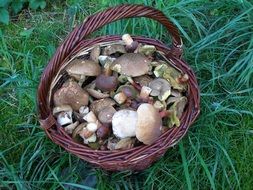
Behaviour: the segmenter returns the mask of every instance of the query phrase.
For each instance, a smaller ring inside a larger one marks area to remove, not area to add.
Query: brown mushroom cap
[[[101,68],[98,63],[95,62],[91,60],[87,60],[75,59],[74,60],[70,62],[69,66],[67,66],[66,70],[70,76],[77,77],[80,75],[89,76],[98,76],[101,72]]]
[[[74,81],[69,80],[65,82],[61,88],[56,91],[53,98],[54,100],[54,105],[57,106],[65,105],[69,105],[74,109],[72,110],[78,111],[81,106],[89,105],[88,104],[88,100],[89,96],[87,92],[80,87],[75,81]]]
[[[116,111],[114,108],[115,107],[109,106],[107,107],[106,107],[99,112],[98,114],[98,118],[101,123],[103,123],[108,124],[112,122],[112,118],[114,114]]]
[[[115,101],[110,98],[102,98],[104,99],[97,100],[92,102],[90,106],[90,110],[94,112],[96,115],[102,110],[106,107],[115,105],[116,103]]]
[[[101,90],[105,92],[106,91],[110,91],[114,90],[117,86],[118,85],[118,81],[116,77],[114,76],[109,76],[103,74],[99,75],[96,79],[96,87]]]
[[[145,74],[148,73],[150,60],[148,60],[148,58],[143,55],[135,53],[126,53],[121,56],[114,61],[111,68],[113,70],[120,73],[121,74],[129,76],[134,77],[140,76]]]
[[[161,134],[161,126],[162,122],[161,118],[157,109],[155,109],[153,105],[146,103],[144,103],[140,105],[137,110],[137,118],[136,135],[137,139],[147,145],[149,145],[156,141]]]
[[[123,45],[117,44],[112,44],[114,45],[110,45],[104,48],[103,55],[111,55],[115,53],[119,53],[123,54],[126,53],[125,47]]]

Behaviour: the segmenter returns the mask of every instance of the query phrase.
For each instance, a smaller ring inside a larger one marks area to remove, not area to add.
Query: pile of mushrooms
[[[105,150],[128,149],[143,144],[150,145],[156,141],[160,135],[172,127],[178,127],[186,105],[187,99],[186,95],[188,87],[187,83],[188,79],[188,75],[183,73],[160,57],[155,46],[139,43],[133,40],[129,34],[123,34],[122,39],[123,43],[113,44],[105,46],[96,46],[90,51],[88,59],[76,58],[71,61],[66,68],[69,78],[53,95],[54,106],[53,113],[57,121],[72,138],[76,142],[85,144],[94,149]]]

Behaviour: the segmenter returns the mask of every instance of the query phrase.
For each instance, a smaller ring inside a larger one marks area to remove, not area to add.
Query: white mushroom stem
[[[122,92],[117,93],[114,97],[114,99],[118,104],[122,104],[127,100],[127,96]]]
[[[87,124],[87,128],[90,132],[94,132],[93,133],[97,131],[98,127],[99,126],[95,123],[89,123]]]
[[[133,81],[132,77],[127,76],[127,80],[132,84],[134,83],[134,79]]]
[[[77,120],[76,122],[69,125],[65,127],[64,126],[64,130],[69,134],[72,134],[74,129],[79,125],[79,123]]]
[[[134,137],[136,133],[137,116],[137,112],[132,110],[123,109],[119,111],[118,111],[113,115],[112,122],[112,126],[113,134],[119,138]]]
[[[91,111],[82,118],[89,123],[96,123],[98,120],[95,114],[93,114],[95,113]]]
[[[68,124],[73,123],[72,118],[72,111],[69,111],[65,112],[61,112],[57,117],[57,121],[60,125],[64,125]]]
[[[85,115],[89,113],[89,107],[85,106],[81,106],[79,109],[79,113],[82,115]]]
[[[148,98],[152,90],[152,89],[146,86],[144,86],[141,88],[140,97],[144,99]]]
[[[128,46],[130,46],[133,42],[133,41],[132,37],[128,34],[124,34],[122,37],[123,42]]]

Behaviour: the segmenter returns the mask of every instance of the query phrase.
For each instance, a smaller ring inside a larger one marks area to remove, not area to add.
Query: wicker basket
[[[182,42],[177,29],[162,12],[150,7],[139,5],[121,5],[104,11],[88,17],[82,24],[73,30],[59,47],[42,74],[38,90],[38,103],[40,123],[47,135],[52,141],[80,158],[104,169],[113,171],[126,170],[142,170],[146,168],[163,155],[169,147],[174,146],[186,133],[189,127],[199,114],[199,90],[195,76],[191,68],[181,58],[182,48]],[[126,150],[105,151],[99,150],[93,150],[86,146],[76,143],[71,138],[56,121],[52,114],[52,100],[51,95],[55,88],[59,87],[65,80],[64,75],[60,72],[69,61],[75,57],[84,54],[97,44],[116,43],[121,43],[121,36],[104,36],[93,39],[86,39],[87,36],[99,28],[116,20],[133,17],[145,17],[153,19],[164,25],[172,37],[173,43],[171,47],[168,47],[158,40],[142,37],[134,37],[135,40],[141,43],[153,45],[160,51],[165,53],[167,59],[189,76],[188,85],[188,104],[181,119],[181,123],[179,127],[174,127],[162,134],[158,140],[151,145],[142,145]]]

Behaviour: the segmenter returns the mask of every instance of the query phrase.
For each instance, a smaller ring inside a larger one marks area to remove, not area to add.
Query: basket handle
[[[181,49],[182,45],[182,41],[178,31],[175,25],[170,22],[169,20],[161,11],[148,6],[138,5],[131,5],[125,4],[127,5],[122,5],[114,7],[90,16],[85,20],[79,28],[81,32],[79,36],[79,39],[83,39],[93,32],[105,25],[118,20],[126,18],[141,17],[145,17],[153,19],[157,21],[166,27],[166,28],[172,37],[173,43],[173,47],[176,49]]]
[[[45,69],[41,77],[40,83],[38,89],[38,106],[40,114],[40,118],[43,119],[49,118],[50,110],[46,99],[49,89],[51,83],[53,78],[64,60],[78,44],[90,34],[105,25],[120,19],[136,17],[145,17],[153,19],[164,25],[172,37],[173,42],[170,53],[177,57],[180,57],[182,53],[182,41],[180,37],[179,33],[175,25],[171,23],[167,17],[160,11],[151,7],[140,5],[130,5],[126,4],[110,8],[104,11],[97,13],[86,18],[84,22],[73,30],[59,47]]]

